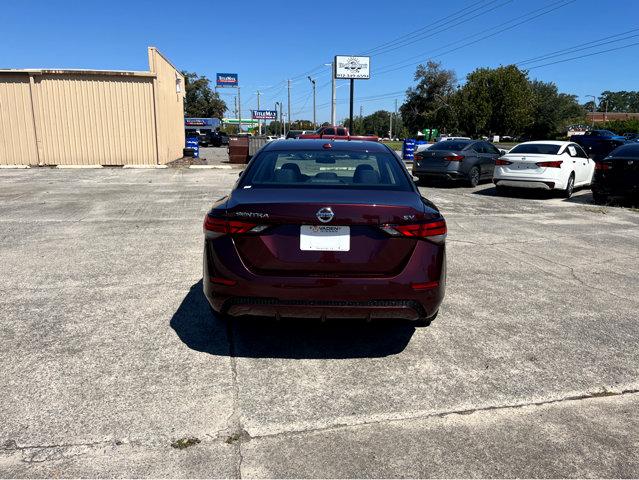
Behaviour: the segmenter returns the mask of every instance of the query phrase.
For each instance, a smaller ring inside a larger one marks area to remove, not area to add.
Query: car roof
[[[535,141],[523,142],[517,145],[539,144],[554,145],[563,146],[571,144],[573,144],[576,142],[567,141],[563,141],[550,140],[546,141]]]
[[[379,152],[388,152],[388,147],[381,143],[372,141],[340,140],[312,139],[289,139],[285,140],[276,140],[263,146],[263,151],[290,151],[313,150],[320,151],[324,150],[324,145],[328,144],[332,144],[332,151]]]

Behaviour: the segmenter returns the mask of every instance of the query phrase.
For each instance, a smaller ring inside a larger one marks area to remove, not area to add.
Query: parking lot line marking
[[[190,165],[189,168],[192,169],[231,169],[234,168],[228,165]]]
[[[30,165],[14,164],[16,165],[0,165],[0,169],[24,169],[31,168]]]

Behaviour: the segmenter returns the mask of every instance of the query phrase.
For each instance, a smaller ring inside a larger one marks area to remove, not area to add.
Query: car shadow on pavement
[[[257,317],[245,317],[235,318],[227,322],[217,317],[211,310],[203,292],[203,285],[201,280],[192,286],[170,321],[170,325],[184,344],[191,349],[213,355],[253,358],[329,359],[366,358],[384,357],[402,352],[416,330],[408,322],[400,321],[328,320],[324,322],[306,319],[276,319]]]

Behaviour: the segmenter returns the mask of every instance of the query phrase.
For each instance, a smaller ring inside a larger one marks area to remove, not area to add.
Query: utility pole
[[[283,102],[281,101],[279,102],[280,110],[280,116],[281,132],[284,137],[286,135],[285,131],[285,127],[283,117]]]
[[[393,119],[393,112],[391,111],[389,115],[390,119],[389,134],[389,139],[392,140]]]
[[[289,131],[291,127],[291,81],[289,78],[288,83],[288,106],[287,104],[288,115]]]
[[[315,129],[317,128],[316,119],[316,81],[314,80],[309,76],[307,77],[312,84],[313,96],[313,128]]]
[[[331,64],[332,90],[331,113],[331,125],[336,125],[336,89],[335,68],[335,64],[333,61]]]
[[[395,108],[394,113],[395,114],[391,113],[391,117],[390,128],[389,136],[392,141],[393,138],[393,131],[392,124],[393,116],[395,117],[396,121],[396,126],[397,124],[397,99],[395,99]]]
[[[261,121],[262,120],[258,119],[258,135],[262,136],[262,128]],[[260,92],[259,90],[255,93],[257,93],[257,110],[260,110]]]
[[[355,133],[352,131],[353,127],[353,117],[354,95],[354,79],[350,78],[350,98],[349,119],[349,127],[351,130],[351,134]]]
[[[242,134],[242,126],[241,109],[241,105],[240,88],[238,84],[237,90],[238,110],[238,134]]]
[[[238,126],[239,124],[238,109],[237,94],[234,98],[234,113],[238,122]]]

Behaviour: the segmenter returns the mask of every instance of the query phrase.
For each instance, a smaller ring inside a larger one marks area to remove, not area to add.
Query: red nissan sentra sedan
[[[427,325],[436,315],[444,295],[446,275],[445,239],[447,230],[445,220],[435,205],[421,196],[401,160],[385,145],[372,142],[311,140],[288,140],[269,143],[254,156],[229,195],[217,201],[204,219],[204,293],[215,311],[228,316],[250,315],[309,318],[397,318]]]

